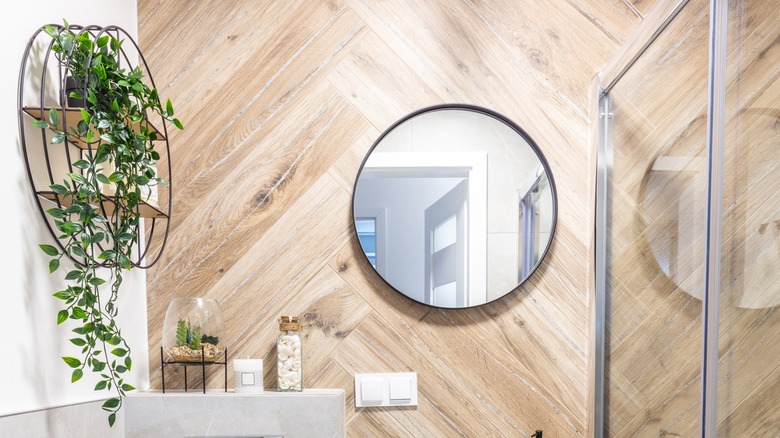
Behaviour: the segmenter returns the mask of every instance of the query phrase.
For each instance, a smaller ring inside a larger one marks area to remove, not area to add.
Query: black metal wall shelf
[[[46,119],[52,107],[59,112],[60,118],[57,129],[67,131],[66,127],[75,126],[82,118],[82,108],[67,106],[66,79],[65,68],[52,52],[53,41],[40,27],[31,37],[25,50],[19,75],[18,98],[18,117],[20,140],[29,181],[38,209],[48,228],[56,245],[64,250],[62,242],[57,238],[58,230],[44,210],[53,207],[67,207],[70,203],[50,190],[49,186],[62,181],[67,173],[78,173],[80,169],[74,169],[73,163],[84,156],[91,156],[98,144],[67,138],[61,143],[50,144],[54,133],[46,128],[34,128],[29,122],[34,119]],[[132,266],[145,269],[152,266],[159,260],[168,238],[172,201],[172,173],[166,120],[159,116],[159,120],[144,120],[131,124],[137,130],[145,128],[155,133],[155,142],[162,147],[157,149],[163,161],[157,161],[158,169],[166,170],[165,181],[167,186],[164,205],[157,206],[147,202],[139,203],[137,210],[146,221],[139,223],[136,230],[139,236],[143,222],[146,236],[138,240],[138,247],[133,251]],[[156,88],[148,66],[135,40],[122,28],[115,26],[84,26],[71,24],[69,29],[80,35],[86,31],[95,38],[108,34],[125,41],[117,52],[122,66],[129,69],[137,64],[142,70],[151,87]],[[116,198],[105,193],[98,207],[105,217],[111,217],[116,208]],[[80,260],[70,256],[74,263],[80,264]],[[90,125],[93,135],[98,131]],[[63,29],[61,25],[51,24],[56,28]],[[130,59],[137,59],[138,63],[132,63]],[[39,130],[40,136],[32,135]]]

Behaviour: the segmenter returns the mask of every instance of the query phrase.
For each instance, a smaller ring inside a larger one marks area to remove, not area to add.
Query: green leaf
[[[58,249],[51,245],[44,244],[40,244],[39,246],[43,252],[50,256],[57,256],[59,253]]]
[[[76,368],[80,366],[82,362],[78,359],[73,357],[62,357],[62,358],[66,363],[66,364],[72,368]]]
[[[107,385],[107,382],[105,381],[101,381],[97,383],[94,389],[96,391],[102,390],[106,389]]]
[[[111,413],[108,417],[108,422],[110,427],[113,427],[114,424],[116,419],[116,413]]]
[[[120,108],[117,99],[114,99],[112,102],[112,109],[115,113],[119,113]]]
[[[69,271],[65,278],[65,280],[75,280],[80,278],[83,274],[84,273],[80,270],[76,269],[77,270],[73,270]]]
[[[89,280],[89,283],[95,286],[99,286],[107,282],[106,281],[106,280],[96,277],[94,277]]]
[[[166,112],[168,116],[173,116],[174,114],[174,112],[172,104],[169,98],[166,103]]]
[[[97,176],[98,181],[104,184],[110,184],[110,182],[108,178],[105,174],[101,173],[100,172]]]
[[[106,129],[110,127],[110,125],[109,121],[105,119],[101,119],[98,123],[98,126],[96,126],[100,129]]]
[[[59,219],[66,217],[66,213],[63,209],[59,208],[51,208],[46,210],[46,213],[55,218],[61,218]]]
[[[66,291],[59,291],[53,294],[54,297],[62,300],[66,300],[70,298],[70,294]]]
[[[86,110],[82,108],[81,111],[82,118],[85,123],[89,124],[91,120],[91,116]]]
[[[87,344],[85,340],[81,338],[72,338],[71,337],[70,342],[77,346],[83,346]]]
[[[56,135],[58,136],[54,136],[51,141],[51,144],[58,144],[63,143],[63,142],[65,139],[65,135]]]
[[[78,368],[74,370],[73,371],[71,381],[72,383],[77,381],[81,379],[83,377],[83,373],[82,369]]]
[[[91,238],[91,243],[95,244],[100,242],[105,238],[105,234],[102,232],[96,232]]]
[[[78,160],[73,163],[73,166],[80,169],[86,169],[90,167],[90,163],[88,161],[81,159],[83,160]]]
[[[67,173],[68,177],[72,179],[74,181],[80,184],[88,184],[87,180],[84,176],[77,173]]]
[[[94,135],[92,131],[90,130],[86,132],[86,137],[85,139],[87,143],[92,143],[94,139]]]
[[[116,397],[114,397],[105,401],[102,407],[105,410],[110,410],[115,408],[119,406],[120,404],[120,399]]]
[[[118,262],[121,267],[127,270],[129,270],[132,268],[132,264],[129,258],[125,255],[120,255]]]
[[[37,128],[45,129],[49,128],[49,126],[47,122],[43,120],[33,119],[35,120],[31,120],[30,124]]]
[[[172,121],[173,123],[178,129],[183,130],[184,130],[183,124],[177,119],[175,117]]]
[[[124,373],[128,371],[128,370],[125,366],[119,365],[120,366],[116,366],[115,369],[117,373]]]
[[[108,43],[110,38],[109,35],[104,35],[97,39],[97,46],[100,48],[105,47]]]
[[[49,121],[50,121],[52,125],[57,126],[60,122],[60,117],[59,113],[55,108],[51,108],[49,111]]]
[[[119,172],[115,172],[108,177],[109,181],[115,183],[123,181],[125,179],[125,175],[123,173]]]
[[[116,356],[122,357],[126,355],[127,354],[127,350],[122,348],[117,348],[113,350],[112,349],[111,353]]]
[[[52,259],[49,263],[49,272],[52,273],[56,271],[59,268],[60,264],[60,260],[58,259]]]
[[[68,319],[68,311],[66,310],[62,310],[58,312],[57,319],[57,323],[58,325]]]
[[[113,250],[104,250],[98,257],[99,259],[104,260],[113,260],[116,256],[116,252]]]
[[[50,185],[50,189],[54,192],[61,195],[68,193],[68,189],[65,186],[57,184],[52,184],[54,185]]]
[[[132,391],[135,389],[132,385],[128,384],[122,384],[121,386],[122,390],[127,391]]]
[[[83,120],[79,120],[77,124],[77,135],[80,136],[84,135],[88,130],[89,128],[87,124]]]
[[[73,254],[80,257],[87,257],[87,256],[82,247],[74,245],[70,249],[72,254]]]
[[[65,233],[70,234],[68,235],[74,234],[79,232],[84,228],[80,224],[72,221],[69,221],[58,225],[58,228]]]
[[[78,307],[73,307],[71,313],[72,311],[72,315],[71,318],[74,319],[86,319],[87,317],[87,313],[82,308]]]
[[[128,370],[130,370],[132,367],[132,361],[129,355],[125,359],[124,363]]]
[[[77,204],[73,204],[65,208],[64,213],[69,214],[74,214],[81,213],[83,208],[81,205]]]

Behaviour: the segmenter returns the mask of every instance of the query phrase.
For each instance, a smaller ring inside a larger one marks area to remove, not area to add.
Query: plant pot
[[[169,305],[164,322],[162,342],[166,362],[216,362],[224,356],[224,347],[222,343],[224,338],[224,321],[217,300],[210,298],[174,298]]]
[[[65,86],[64,90],[67,106],[71,108],[88,108],[88,104],[86,98],[79,99],[70,96],[71,92],[76,92],[81,95],[85,95],[86,81],[85,76],[66,76],[65,81]]]

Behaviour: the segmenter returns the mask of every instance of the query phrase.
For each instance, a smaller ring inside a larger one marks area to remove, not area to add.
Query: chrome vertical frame
[[[705,281],[702,318],[703,332],[701,426],[701,436],[705,438],[716,437],[717,417],[717,387],[720,290],[723,167],[725,115],[727,29],[728,21],[728,0],[711,0],[710,9],[709,82],[709,92],[707,134],[708,162],[708,195],[704,269]]]
[[[591,352],[590,362],[593,379],[590,397],[592,405],[589,422],[592,437],[599,438],[604,436],[606,416],[605,394],[606,386],[605,377],[606,321],[606,300],[608,289],[607,268],[609,261],[608,234],[611,200],[609,186],[609,180],[612,169],[612,149],[611,132],[612,114],[610,106],[610,97],[602,91],[599,98],[598,110],[597,155],[595,229],[594,245],[595,249],[594,278],[595,285],[592,307],[590,332],[594,341]]]

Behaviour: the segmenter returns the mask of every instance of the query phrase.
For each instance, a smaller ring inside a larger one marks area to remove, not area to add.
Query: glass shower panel
[[[706,230],[707,180],[707,157],[706,140],[708,89],[709,1],[691,0],[613,88],[610,93],[612,164],[608,181],[607,266],[605,364],[605,437],[696,436],[699,432],[701,378],[703,269]]]
[[[780,339],[780,67],[780,10],[776,2],[763,0],[731,0],[729,10],[727,57],[726,126],[725,130],[721,259],[721,290],[720,301],[717,435],[727,437],[780,437]]]

